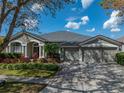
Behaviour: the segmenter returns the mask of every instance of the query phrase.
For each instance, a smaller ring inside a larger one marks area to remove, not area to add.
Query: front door
[[[37,43],[34,43],[33,46],[32,54],[32,58],[38,58],[39,56],[39,47]]]

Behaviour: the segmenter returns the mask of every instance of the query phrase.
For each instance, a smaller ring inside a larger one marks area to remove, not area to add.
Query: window
[[[12,47],[13,47],[13,52],[16,53],[21,53],[21,44],[19,43],[14,43]]]

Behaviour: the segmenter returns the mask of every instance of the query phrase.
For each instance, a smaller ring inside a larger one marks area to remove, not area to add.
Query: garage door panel
[[[101,58],[102,54],[101,56],[101,51],[99,50],[85,50],[84,53],[84,61],[87,62],[97,62],[95,61],[99,62],[103,60]]]
[[[79,60],[79,53],[78,49],[65,49],[65,60],[70,60],[75,61]]]
[[[116,61],[115,60],[115,56],[117,52],[117,50],[103,50],[103,61],[108,62]]]
[[[115,49],[86,49],[88,50],[84,50],[84,61],[87,62],[104,62],[102,61],[107,62],[111,62],[115,61],[115,55],[117,52],[117,50]]]

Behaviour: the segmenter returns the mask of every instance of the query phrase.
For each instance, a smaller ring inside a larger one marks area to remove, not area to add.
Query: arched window
[[[33,47],[39,47],[39,44],[34,42],[33,45]]]
[[[15,53],[21,53],[22,48],[20,43],[16,42],[17,43],[12,43],[12,52]]]

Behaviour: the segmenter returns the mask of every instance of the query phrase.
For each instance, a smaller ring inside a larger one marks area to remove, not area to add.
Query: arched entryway
[[[35,42],[29,42],[27,45],[27,49],[28,53],[27,54],[29,58],[32,58],[34,55],[39,57],[39,43]]]

